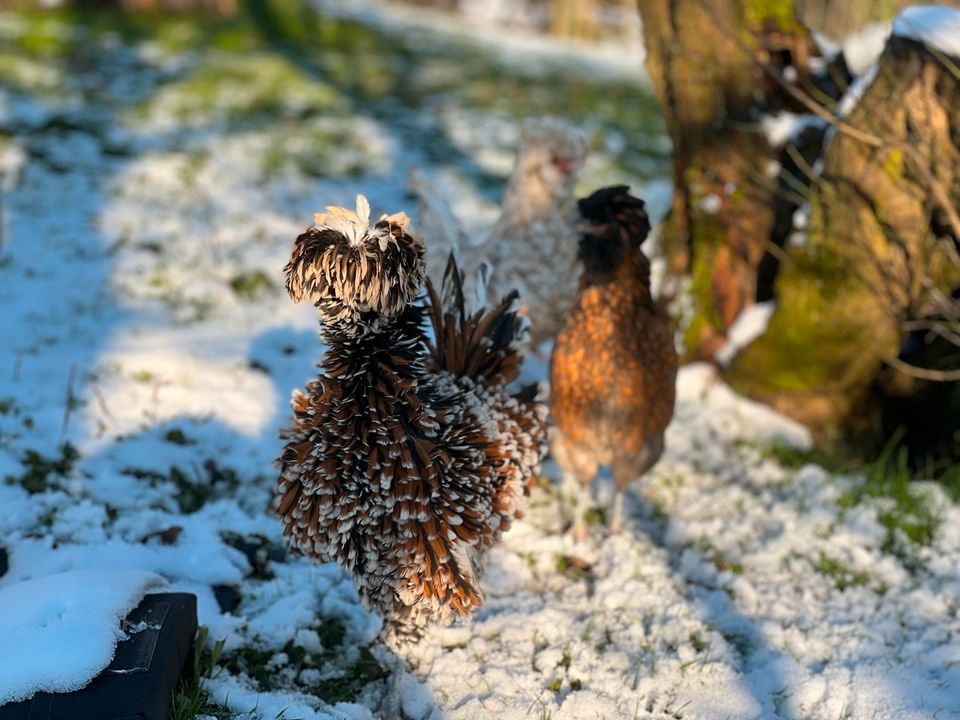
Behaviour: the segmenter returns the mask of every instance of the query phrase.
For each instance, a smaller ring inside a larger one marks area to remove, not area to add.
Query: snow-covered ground
[[[116,640],[102,620],[121,614],[156,575],[198,596],[200,621],[225,648],[206,685],[211,716],[372,719],[388,687],[398,688],[407,718],[927,718],[960,715],[960,510],[935,486],[923,488],[940,521],[925,542],[913,542],[889,523],[891,502],[861,493],[863,477],[835,477],[815,465],[777,462],[810,442],[800,427],[736,396],[703,365],[683,369],[665,458],[628,499],[628,529],[614,537],[597,527],[590,541],[578,544],[562,534],[555,483],[535,490],[528,519],[516,524],[493,555],[486,577],[487,603],[471,624],[435,630],[407,659],[410,670],[391,680],[392,658],[377,642],[380,621],[359,607],[351,584],[338,569],[289,556],[269,505],[289,393],[309,378],[320,352],[313,311],[287,301],[280,275],[294,237],[320,207],[366,193],[377,212],[407,209],[402,181],[414,163],[441,178],[468,226],[490,222],[517,135],[517,104],[536,110],[563,108],[595,134],[584,188],[624,180],[665,208],[666,142],[644,118],[657,112],[646,90],[628,94],[607,75],[595,104],[582,111],[555,87],[559,76],[576,86],[586,66],[551,57],[549,82],[492,58],[498,92],[459,77],[480,72],[484,49],[470,48],[451,78],[448,45],[422,51],[383,20],[370,32],[361,25],[324,23],[332,49],[298,65],[276,44],[233,28],[211,49],[197,50],[186,26],[172,25],[136,42],[63,23],[8,14],[0,17],[0,157],[3,176],[0,288],[0,540],[10,568],[0,579],[0,607],[58,572],[117,590],[102,606],[83,672],[92,674]],[[64,618],[54,599],[17,620],[0,612],[0,635]],[[0,673],[0,698],[23,696],[23,677]],[[601,478],[596,495],[608,501],[611,487]],[[618,134],[609,117],[635,123]]]

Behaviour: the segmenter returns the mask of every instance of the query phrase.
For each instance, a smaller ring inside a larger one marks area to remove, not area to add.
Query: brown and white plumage
[[[423,243],[409,231],[405,215],[394,215],[370,224],[367,202],[359,198],[357,213],[331,208],[297,239],[287,271],[287,288],[294,300],[312,299],[322,314],[321,335],[328,348],[317,378],[293,398],[294,417],[281,458],[277,506],[287,537],[303,553],[341,566],[351,575],[363,601],[384,616],[388,638],[397,643],[418,638],[427,622],[445,622],[468,615],[483,601],[479,581],[482,555],[523,511],[526,482],[539,465],[545,445],[545,411],[527,392],[511,394],[505,388],[519,372],[518,340],[523,328],[511,307],[514,297],[471,316],[466,313],[459,274],[452,259],[441,294],[430,285],[425,304],[415,302],[424,278]],[[433,324],[433,341],[424,330],[424,316]]]
[[[470,243],[451,221],[452,216],[440,197],[418,173],[411,178],[411,190],[421,198],[420,216],[428,223],[422,228],[430,246],[457,249],[461,266],[471,275],[485,263],[490,267],[489,291],[494,298],[512,289],[518,289],[522,301],[521,310],[531,320],[531,339],[534,347],[556,335],[572,305],[578,274],[576,263],[577,213],[575,185],[586,158],[586,144],[582,133],[570,124],[553,117],[527,121],[521,134],[517,157],[505,193],[499,217],[489,235],[480,242]],[[441,268],[428,262],[428,275],[436,277]]]
[[[671,325],[665,312],[653,300],[650,289],[650,265],[641,248],[650,228],[643,201],[630,195],[626,186],[603,188],[579,203],[584,233],[578,246],[582,270],[575,305],[555,343],[550,366],[550,410],[554,431],[551,442],[552,453],[566,476],[578,484],[583,498],[600,465],[610,465],[617,490],[613,526],[620,524],[622,493],[627,485],[645,473],[658,460],[664,448],[664,433],[674,410],[677,361]],[[579,534],[584,531],[582,514],[575,519]]]

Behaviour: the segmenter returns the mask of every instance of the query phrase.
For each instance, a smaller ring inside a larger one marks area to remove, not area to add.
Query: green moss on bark
[[[745,0],[744,11],[748,24],[753,28],[759,28],[771,21],[775,22],[778,28],[785,32],[792,32],[798,27],[793,0]]]

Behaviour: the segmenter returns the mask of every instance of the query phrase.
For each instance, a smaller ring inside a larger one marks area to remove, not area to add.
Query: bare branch
[[[936,370],[917,367],[898,358],[887,359],[887,364],[901,372],[908,375],[919,379],[937,382],[953,382],[960,381],[960,369],[945,371],[947,370]]]
[[[955,332],[950,329],[945,322],[937,321],[915,320],[909,320],[902,323],[900,327],[905,332],[913,332],[919,330],[926,330],[931,334],[936,335],[960,348],[960,333]]]
[[[717,26],[744,51],[763,72],[793,98],[803,105],[808,111],[823,119],[841,133],[873,147],[888,149],[898,148],[910,161],[915,174],[932,196],[937,206],[944,212],[954,237],[960,238],[960,215],[941,184],[932,174],[921,156],[913,146],[906,143],[892,143],[868,131],[850,124],[822,105],[794,83],[786,80],[778,70],[770,65],[761,61],[751,47],[725,26],[716,13],[712,13]],[[960,257],[955,249],[951,249],[952,259],[960,265]],[[708,8],[709,4],[706,0],[702,0],[704,7]]]
[[[819,175],[803,156],[799,150],[795,145],[788,143],[785,148],[786,152],[796,164],[804,173],[809,181],[816,185],[823,185],[823,180]]]

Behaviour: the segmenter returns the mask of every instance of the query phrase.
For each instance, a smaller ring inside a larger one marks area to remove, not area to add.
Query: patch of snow
[[[776,308],[776,303],[769,301],[750,306],[742,311],[727,330],[727,342],[715,354],[715,358],[722,366],[726,367],[740,351],[765,333],[770,319]]]
[[[703,211],[709,214],[716,214],[722,208],[722,202],[719,196],[714,193],[709,193],[701,199],[700,206]]]
[[[252,613],[248,625],[253,636],[284,644],[309,627],[316,617],[317,609],[317,596],[311,588],[292,592],[284,588],[262,612]]]
[[[211,700],[218,704],[229,708],[239,715],[269,719],[290,717],[302,720],[375,720],[375,716],[368,708],[352,703],[341,703],[319,710],[315,708],[316,702],[313,697],[304,693],[290,692],[263,692],[258,690],[255,683],[247,679],[225,674],[204,681],[204,687],[210,692]]]
[[[434,701],[429,687],[418,681],[414,676],[405,673],[400,679],[398,691],[400,695],[400,704],[405,716],[419,720],[427,720],[434,710]]]
[[[862,28],[844,38],[841,43],[842,51],[848,68],[854,76],[859,76],[865,73],[879,58],[891,33],[891,23],[869,23]]]
[[[813,57],[808,60],[807,67],[810,72],[815,75],[819,75],[824,73],[827,67],[827,61],[822,57]]]
[[[865,72],[854,80],[840,99],[837,106],[836,114],[839,119],[844,119],[852,112],[876,78],[879,71],[879,64],[875,62],[867,68]],[[824,136],[824,149],[829,146],[837,132],[835,126],[831,125]],[[822,173],[824,158],[822,153],[813,166],[814,173],[818,175]]]
[[[20,144],[10,143],[0,148],[0,191],[9,192],[16,186],[23,170],[27,163],[27,152]]]
[[[812,35],[815,43],[822,57],[822,61],[829,62],[834,59],[837,54],[842,51],[839,44],[827,36],[820,32],[813,31]]]
[[[766,115],[761,121],[761,127],[771,146],[775,148],[781,147],[790,141],[795,139],[808,127],[822,126],[825,121],[816,115],[808,114],[799,114],[786,111],[782,111],[774,115]]]
[[[852,83],[838,104],[837,114],[842,118],[850,114],[875,79],[879,70],[879,66],[875,63]]]
[[[642,28],[637,17],[634,33],[624,33],[625,38],[634,37],[633,42],[615,41],[588,43],[559,39],[517,29],[504,28],[491,13],[468,14],[462,17],[426,8],[388,2],[376,3],[366,0],[313,0],[314,4],[328,14],[357,20],[384,31],[420,34],[425,43],[431,40],[425,32],[451,35],[474,44],[512,64],[523,64],[528,72],[537,72],[539,68],[560,64],[575,72],[604,77],[631,77],[649,87],[650,81],[645,70],[645,51],[642,41]]]
[[[163,579],[154,573],[132,570],[88,570],[49,574],[32,580],[18,581],[6,575],[0,580],[0,647],[4,648],[6,659],[0,666],[0,704],[28,699],[38,692],[61,693],[83,688],[111,662],[118,642],[125,638],[120,621],[138,605],[147,590],[163,583]]]
[[[921,42],[933,49],[955,58],[960,58],[960,9],[939,5],[917,5],[905,9],[898,15],[893,24],[892,35]]]
[[[183,534],[191,536],[170,546],[127,542],[114,538],[95,544],[61,544],[54,547],[52,539],[24,540],[13,547],[10,553],[10,568],[4,580],[26,580],[54,573],[78,570],[121,568],[147,570],[176,579],[211,584],[235,584],[241,581],[248,567],[247,559],[236,550],[221,545],[215,528],[206,529],[186,528]],[[210,551],[215,548],[220,551],[215,554]]]

